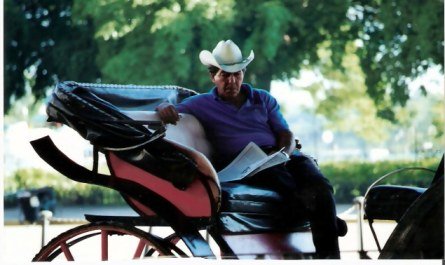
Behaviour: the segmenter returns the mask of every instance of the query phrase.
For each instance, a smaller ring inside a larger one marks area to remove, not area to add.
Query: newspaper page
[[[285,162],[289,159],[287,155],[282,152],[281,150],[269,156],[265,153],[254,143],[250,142],[236,158],[226,167],[218,173],[218,175],[220,182],[228,182],[232,181],[239,180],[252,175],[260,171],[275,165]]]
[[[256,174],[258,172],[268,168],[285,162],[289,160],[289,156],[285,153],[282,150],[284,149],[281,149],[281,150],[275,153],[269,156],[268,157],[267,161],[249,174],[249,176],[252,175]]]

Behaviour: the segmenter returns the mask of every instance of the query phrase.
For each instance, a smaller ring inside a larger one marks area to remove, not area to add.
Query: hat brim
[[[219,64],[211,52],[207,50],[204,50],[200,52],[199,56],[201,63],[207,66],[214,66],[219,68],[226,72],[228,72],[232,73],[237,72],[247,67],[247,66],[254,58],[254,54],[252,50],[249,55],[249,56],[241,61],[241,62],[233,64]]]

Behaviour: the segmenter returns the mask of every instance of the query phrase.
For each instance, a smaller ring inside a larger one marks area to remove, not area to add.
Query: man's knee
[[[290,156],[291,160],[287,162],[286,167],[291,174],[293,175],[297,182],[301,186],[312,187],[313,189],[320,190],[329,190],[332,194],[333,188],[331,184],[327,178],[322,174],[315,159],[309,156],[302,153],[298,153],[298,154]]]
[[[296,151],[291,154],[290,158],[291,160],[287,163],[302,164],[309,164],[314,167],[318,169],[319,168],[317,160],[313,157],[300,151]]]

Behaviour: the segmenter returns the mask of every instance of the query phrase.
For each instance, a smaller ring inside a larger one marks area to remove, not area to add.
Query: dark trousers
[[[311,225],[313,240],[316,250],[316,254],[318,258],[340,258],[338,241],[337,224],[335,203],[333,195],[333,189],[329,181],[321,173],[315,161],[311,158],[299,152],[295,152],[290,158],[292,159],[284,165],[279,165],[261,172],[247,179],[242,180],[241,182],[247,184],[271,188],[279,192],[290,200],[295,200],[295,205],[299,205],[304,208]]]

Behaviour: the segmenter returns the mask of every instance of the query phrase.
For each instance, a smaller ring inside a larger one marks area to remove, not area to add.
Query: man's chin
[[[236,89],[225,89],[224,92],[224,94],[229,95],[236,95],[240,92]]]

